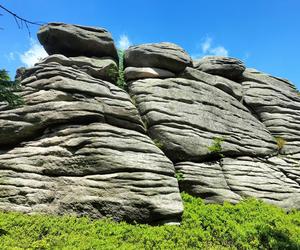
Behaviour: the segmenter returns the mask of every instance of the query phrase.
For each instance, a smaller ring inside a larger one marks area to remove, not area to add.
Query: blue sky
[[[221,0],[216,1],[198,0],[182,1],[170,0],[129,0],[125,1],[109,0],[45,0],[41,1],[35,0],[0,0],[0,4],[25,18],[35,21],[47,22],[56,21],[78,24],[104,27],[111,32],[116,43],[120,47],[125,47],[131,44],[136,44],[167,41],[179,44],[194,57],[199,57],[210,54],[225,55],[238,58],[244,61],[246,65],[271,74],[289,79],[300,89],[300,69],[299,65],[300,51],[300,0]],[[43,49],[38,45],[36,34],[38,27],[30,26],[32,37],[28,36],[26,29],[19,30],[14,20],[11,16],[0,10],[0,27],[4,28],[0,32],[1,43],[0,50],[0,68],[6,68],[13,77],[17,67],[24,65],[31,65],[36,59],[45,55]]]

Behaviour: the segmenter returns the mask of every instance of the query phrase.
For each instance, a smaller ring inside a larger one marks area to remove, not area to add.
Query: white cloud
[[[201,44],[201,47],[202,53],[195,54],[193,57],[195,58],[199,58],[200,57],[212,55],[217,56],[229,56],[229,52],[228,51],[225,47],[221,46],[213,46],[213,40],[211,37],[207,37]]]
[[[44,49],[40,44],[38,44],[36,40],[32,39],[30,41],[30,48],[26,51],[25,52],[20,54],[20,59],[23,64],[25,64],[26,67],[32,67],[32,66],[43,58],[47,56],[49,56],[48,55]]]
[[[117,45],[118,43],[118,48],[124,50],[126,50],[131,44],[131,43],[127,35],[121,35],[119,39]]]
[[[212,39],[208,37],[209,38],[204,39],[206,40],[201,44],[202,51],[204,54],[208,52],[209,51],[211,47]]]
[[[223,46],[219,46],[211,49],[210,50],[209,52],[213,55],[220,56],[224,56],[228,57],[228,50],[226,50]]]

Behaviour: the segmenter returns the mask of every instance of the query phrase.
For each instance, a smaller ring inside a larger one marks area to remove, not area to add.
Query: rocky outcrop
[[[264,200],[270,203],[286,208],[300,208],[300,173],[299,160],[297,164],[291,162],[289,157],[271,157],[267,159],[259,158],[239,157],[237,158],[225,158],[217,162],[195,163],[187,162],[183,162],[176,165],[176,169],[182,174],[182,180],[180,181],[181,189],[193,194],[204,198],[210,202],[217,202],[229,201],[235,203],[246,197],[256,197]]]
[[[41,212],[59,214],[74,213],[78,215],[89,215],[95,218],[111,217],[117,220],[146,223],[176,222],[180,220],[183,209],[173,164],[151,140],[146,134],[139,113],[126,92],[103,78],[109,79],[108,66],[117,66],[110,58],[87,58],[85,53],[77,52],[79,57],[66,57],[66,55],[51,55],[32,68],[25,70],[21,94],[26,105],[11,109],[1,108],[0,117],[0,209],[30,213]],[[77,26],[67,25],[68,32],[75,30],[72,35],[81,39]],[[41,28],[41,32],[52,28],[53,24]],[[82,42],[85,48],[89,47],[90,39]],[[101,41],[94,46],[106,49]],[[83,29],[94,31],[97,38],[97,29]],[[67,42],[69,34],[65,34]]]
[[[19,93],[26,104],[12,108],[0,102],[0,210],[29,213],[44,212],[42,213],[88,215],[94,218],[110,217],[131,222],[152,223],[179,222],[183,211],[180,190],[203,198],[206,202],[219,203],[226,201],[236,203],[245,197],[255,197],[288,209],[300,209],[300,135],[299,130],[300,98],[294,86],[288,81],[246,68],[243,63],[237,59],[221,57],[209,57],[193,63],[189,55],[177,45],[169,43],[158,43],[133,46],[125,51],[124,61],[125,69],[122,75],[122,58],[118,60],[116,49],[111,36],[105,29],[58,23],[51,23],[40,28],[38,35],[40,41],[50,55],[31,68],[19,70],[17,79],[22,80]],[[120,84],[124,76],[127,82]],[[124,85],[126,91],[118,86]]]
[[[239,80],[242,74],[245,69],[243,62],[237,59],[233,58],[218,56],[207,56],[202,59],[195,62],[193,67],[201,71],[215,75],[223,76],[223,77],[234,80]]]
[[[188,66],[192,66],[192,61],[190,57],[182,48],[175,44],[163,42],[163,43],[144,44],[136,46],[132,46],[125,51],[125,63],[126,67],[151,67],[165,69],[172,72],[176,73],[181,72]]]
[[[259,72],[255,70],[247,69],[243,74],[243,81],[242,83],[244,91],[244,101],[246,105],[250,107],[255,115],[264,123],[267,128],[276,139],[282,138],[281,143],[285,142],[284,146],[281,150],[281,153],[288,154],[300,153],[300,96],[293,85],[286,80],[278,78]]]
[[[227,156],[237,156],[241,155],[262,156],[273,155],[276,151],[277,147],[274,139],[266,129],[264,125],[257,120],[243,105],[234,98],[226,93],[210,85],[202,82],[177,78],[171,79],[148,79],[135,81],[129,85],[129,92],[134,100],[145,123],[150,137],[160,143],[163,150],[170,159],[174,162],[191,160],[196,161],[204,160],[216,155],[208,148],[214,144],[214,139],[217,138],[223,139],[222,148],[219,153]]]
[[[49,55],[56,54],[61,54],[67,56],[90,56],[99,57],[110,56],[116,59],[118,58],[117,52],[111,34],[106,30],[102,28],[90,27],[83,26],[77,25],[72,25],[61,23],[50,23],[41,27],[37,35],[40,42],[42,44]]]

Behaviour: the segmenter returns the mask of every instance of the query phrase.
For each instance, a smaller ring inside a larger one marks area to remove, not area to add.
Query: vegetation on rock
[[[213,142],[211,146],[208,147],[209,152],[213,153],[211,154],[216,154],[220,156],[221,157],[225,157],[223,156],[225,155],[221,154],[222,148],[222,144],[224,140],[224,138],[215,137],[214,139],[213,137]]]
[[[286,140],[281,137],[275,137],[275,139],[277,143],[278,151],[280,152],[283,148],[286,143]]]
[[[119,69],[117,81],[117,86],[123,89],[127,88],[126,87],[125,77],[124,74],[124,51],[122,50],[118,50],[119,64]]]
[[[300,249],[300,212],[293,211],[288,213],[276,207],[254,199],[248,199],[236,205],[226,203],[222,205],[205,205],[202,199],[193,197],[184,193],[183,197],[185,208],[182,224],[178,226],[171,225],[153,226],[136,224],[132,225],[124,222],[118,223],[109,219],[97,220],[92,220],[86,217],[82,218],[77,218],[73,216],[25,215],[17,213],[0,213],[0,249],[98,249],[228,249]]]

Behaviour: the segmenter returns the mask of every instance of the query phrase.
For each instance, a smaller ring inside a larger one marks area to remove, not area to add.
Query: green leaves
[[[22,98],[16,94],[14,93],[20,90],[20,86],[19,82],[15,81],[10,81],[10,78],[6,70],[2,69],[1,71],[0,69],[0,102],[4,102],[8,103],[10,107],[16,107],[24,104],[24,102]]]
[[[205,204],[202,199],[193,197],[183,192],[182,196],[185,209],[181,226],[153,226],[136,224],[132,225],[124,222],[118,223],[110,219],[92,220],[86,217],[78,218],[71,216],[28,215],[0,212],[0,249],[110,249],[211,249],[299,249],[300,243],[300,211],[293,211],[287,214],[284,210],[254,199],[247,199],[235,205],[224,203],[223,205]]]
[[[215,137],[214,139],[213,137],[213,144],[209,146],[208,147],[209,152],[211,152],[213,154],[219,155],[221,157],[225,157],[223,156],[225,155],[221,154],[222,148],[222,144],[224,140],[224,138]]]

